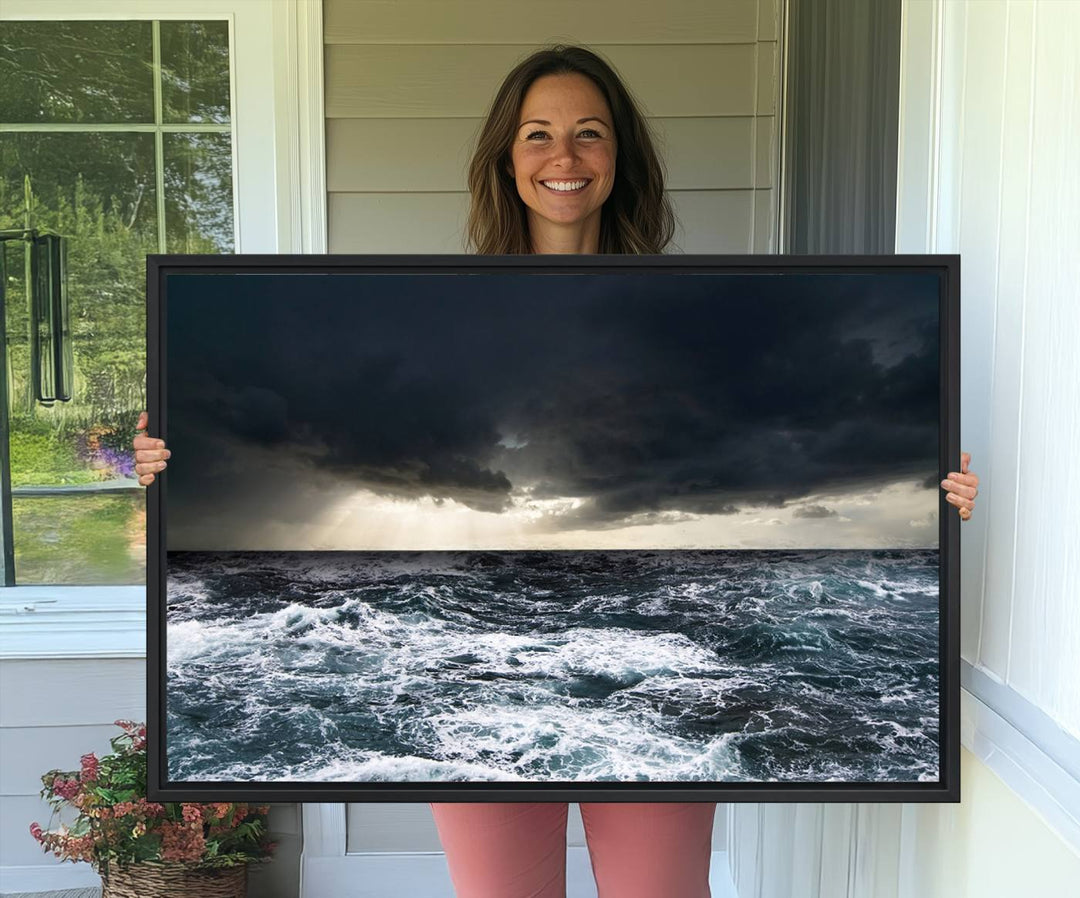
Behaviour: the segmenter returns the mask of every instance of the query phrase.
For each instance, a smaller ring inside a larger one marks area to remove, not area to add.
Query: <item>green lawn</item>
[[[86,495],[13,498],[13,526],[16,578],[20,585],[35,584],[140,584],[145,582],[145,489],[132,489],[129,494]]]

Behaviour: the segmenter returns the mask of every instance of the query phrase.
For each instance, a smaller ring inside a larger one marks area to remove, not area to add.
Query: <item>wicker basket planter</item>
[[[106,876],[102,874],[102,898],[192,898],[245,898],[247,882],[247,864],[210,870],[198,870],[180,863],[142,862],[130,865],[125,871],[115,867]]]

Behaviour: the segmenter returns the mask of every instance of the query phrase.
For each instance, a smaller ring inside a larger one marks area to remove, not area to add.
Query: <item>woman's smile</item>
[[[580,194],[592,179],[574,179],[570,180],[552,179],[539,182],[545,187],[552,192],[567,195],[575,195]]]

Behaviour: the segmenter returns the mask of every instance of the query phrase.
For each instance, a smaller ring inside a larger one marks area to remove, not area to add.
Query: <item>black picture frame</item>
[[[166,542],[168,470],[148,491],[147,622],[148,796],[155,801],[341,802],[536,801],[956,802],[960,800],[960,556],[960,519],[940,491],[938,506],[939,593],[938,662],[940,675],[939,778],[937,782],[872,783],[724,782],[380,782],[179,782],[168,779],[166,716]],[[679,255],[663,256],[560,255],[498,256],[434,255],[185,255],[147,255],[148,408],[151,434],[169,440],[166,327],[169,277],[188,274],[257,273],[363,274],[604,273],[801,273],[850,272],[866,273],[923,272],[937,274],[939,286],[939,476],[958,468],[960,452],[960,257],[956,255],[830,256]]]

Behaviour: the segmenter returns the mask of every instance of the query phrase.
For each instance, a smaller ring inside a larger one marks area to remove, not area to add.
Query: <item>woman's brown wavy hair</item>
[[[664,168],[654,148],[650,129],[634,98],[610,65],[595,53],[581,46],[556,45],[533,53],[510,72],[498,90],[483,126],[467,173],[471,200],[467,228],[467,244],[479,254],[528,254],[532,252],[524,203],[508,170],[511,159],[510,150],[518,125],[518,116],[526,93],[533,82],[544,75],[576,73],[590,78],[603,94],[612,113],[617,145],[613,190],[602,207],[598,253],[661,254],[674,234],[674,216],[664,189]]]

